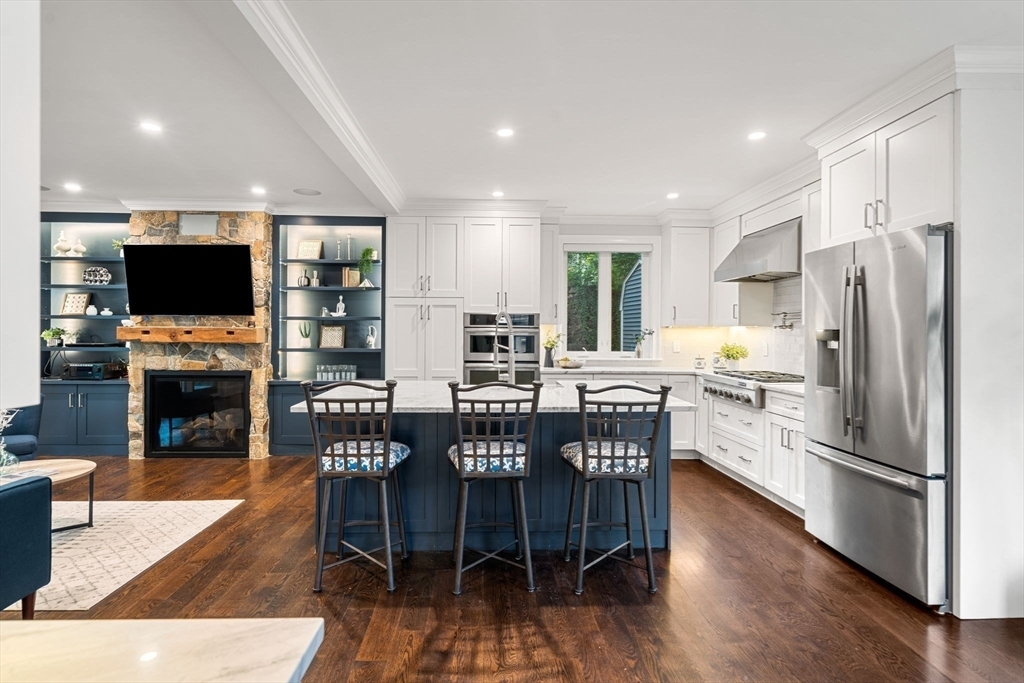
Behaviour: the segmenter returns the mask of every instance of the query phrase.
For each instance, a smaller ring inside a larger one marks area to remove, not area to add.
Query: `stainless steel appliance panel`
[[[501,346],[508,346],[508,334],[495,335],[494,328],[466,328],[464,332],[464,360],[468,362],[493,362],[495,338]],[[514,335],[515,342],[513,346],[515,350],[517,362],[531,362],[540,363],[540,334],[539,329],[533,330],[517,328]],[[507,360],[508,352],[500,349],[498,359]]]
[[[852,296],[852,351],[854,454],[879,463],[924,476],[945,475],[945,355],[944,236],[929,236],[929,225],[855,242],[855,278]]]
[[[846,277],[854,262],[854,247],[852,243],[806,254],[804,266],[805,305],[804,310],[806,335],[805,354],[805,408],[807,437],[847,451],[853,452],[853,433],[846,421],[850,397],[848,383],[846,335],[850,303]]]
[[[918,477],[857,458],[819,444],[806,441],[806,530],[845,556],[927,604],[938,605],[946,600],[946,484],[944,480]]]
[[[464,368],[464,383],[473,385],[499,381],[502,374],[507,372],[508,368],[505,364],[497,365],[482,363],[465,363]],[[534,381],[541,381],[540,365],[517,365],[515,383],[519,385],[528,385]]]

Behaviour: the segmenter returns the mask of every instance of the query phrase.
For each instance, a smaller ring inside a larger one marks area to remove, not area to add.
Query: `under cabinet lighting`
[[[503,128],[496,131],[496,134],[501,137],[510,137],[514,135],[514,130],[509,128]]]
[[[496,191],[492,192],[492,196],[496,198],[503,197],[505,193],[499,190],[500,191]]]
[[[667,199],[675,199],[679,197],[679,193],[673,192],[666,195]]]
[[[748,139],[754,141],[764,139],[766,136],[766,132],[762,131],[754,131],[747,135]]]
[[[82,186],[77,183],[72,182],[64,183],[64,189],[70,192],[78,192],[82,190]]]
[[[148,132],[158,133],[162,131],[162,126],[159,124],[152,121],[142,121],[139,125],[140,128]]]

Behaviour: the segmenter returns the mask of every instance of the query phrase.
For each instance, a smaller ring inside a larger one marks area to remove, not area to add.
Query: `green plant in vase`
[[[649,329],[641,329],[640,333],[636,334],[634,338],[634,353],[637,358],[642,358],[643,350],[643,343],[646,338],[654,335],[656,330],[647,328]]]
[[[367,247],[362,250],[357,266],[362,278],[360,285],[362,287],[374,287],[373,283],[369,279],[369,274],[373,272],[374,266],[374,261],[378,251],[371,247]]]
[[[736,344],[724,342],[719,350],[719,355],[725,360],[731,369],[736,369],[739,360],[747,358],[749,354],[748,348],[740,344]]]
[[[559,333],[549,333],[545,339],[543,345],[545,352],[544,367],[554,367],[553,352],[561,342],[564,336],[560,331]]]
[[[59,346],[60,340],[66,333],[62,328],[55,327],[53,328],[49,328],[43,331],[40,335],[41,338],[45,340],[48,347],[52,347]]]
[[[311,336],[312,326],[307,322],[299,324],[298,329],[300,336],[300,348],[311,348]]]
[[[123,247],[127,242],[128,238],[124,238],[120,239],[112,239],[112,247],[114,251],[119,253],[119,254],[123,259]]]

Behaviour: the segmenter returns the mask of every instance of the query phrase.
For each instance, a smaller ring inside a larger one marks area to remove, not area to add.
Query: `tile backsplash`
[[[777,327],[772,329],[773,370],[798,374],[804,374],[804,329],[802,317],[802,275],[774,282],[773,311],[775,324],[779,325],[784,322],[793,324],[793,329],[781,329]]]

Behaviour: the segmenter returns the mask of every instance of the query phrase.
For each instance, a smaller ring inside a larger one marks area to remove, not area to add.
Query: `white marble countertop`
[[[671,366],[592,366],[588,365],[578,369],[564,369],[559,367],[549,368],[541,368],[541,375],[576,375],[599,374],[646,375],[690,375],[699,374],[705,371],[690,368]]]
[[[452,411],[451,393],[447,383],[442,381],[399,381],[395,391],[394,413],[448,413]],[[579,412],[578,393],[572,380],[548,380],[542,389],[538,411],[543,413],[562,412]],[[371,391],[353,388],[340,388],[320,395],[327,398],[370,398]],[[697,411],[696,404],[669,396],[666,411],[677,412]],[[591,381],[587,387],[594,389],[615,385],[636,385],[628,380]],[[631,392],[619,391],[603,395],[610,401],[636,400],[636,395]],[[307,409],[304,401],[291,406],[291,412],[305,413]],[[490,390],[496,396],[503,393],[501,387]],[[486,398],[487,394],[481,394],[480,398]]]
[[[300,682],[324,638],[323,618],[267,618],[263,619],[212,619],[66,620],[0,621],[0,680],[5,683],[47,681],[77,682],[82,681],[127,682],[171,681],[260,682]]]
[[[783,394],[802,397],[805,395],[805,384],[787,383],[782,383],[778,384],[767,384],[762,386],[766,392],[770,392]]]

